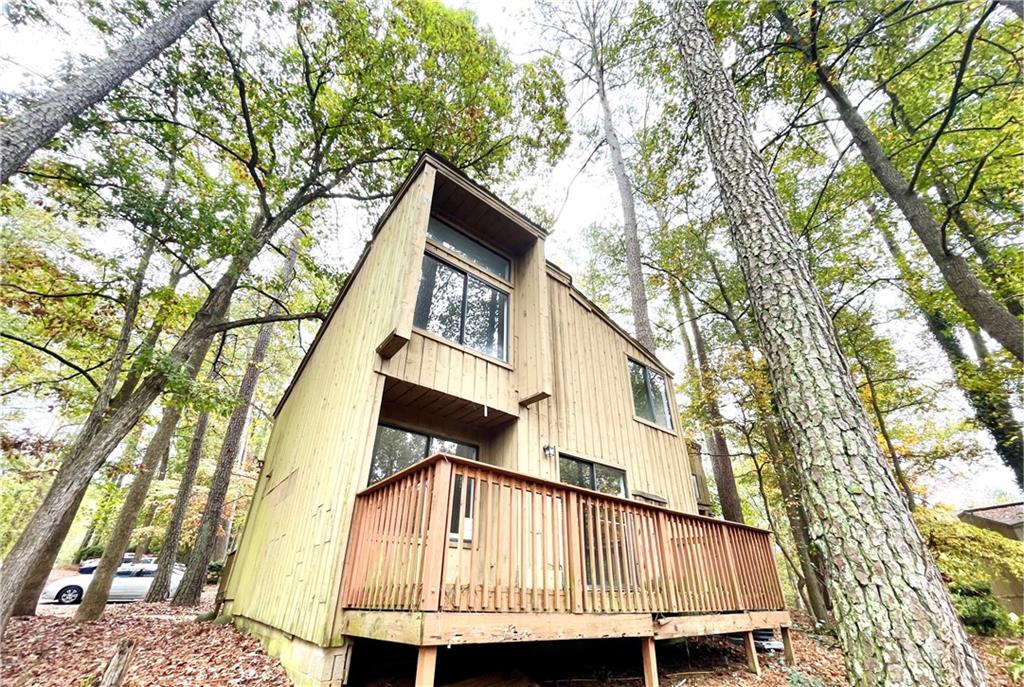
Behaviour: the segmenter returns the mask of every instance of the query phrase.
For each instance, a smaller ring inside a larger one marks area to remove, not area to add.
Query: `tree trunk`
[[[717,490],[724,519],[744,524],[744,517],[733,470],[730,452],[723,430],[724,420],[721,413],[715,385],[714,373],[705,341],[697,319],[692,300],[688,293],[682,293],[693,334],[701,384],[710,430],[710,440],[708,451],[711,461]]]
[[[905,283],[908,296],[924,317],[927,328],[949,361],[956,382],[974,410],[976,421],[989,432],[995,443],[997,453],[1014,474],[1018,485],[1024,489],[1024,432],[1015,417],[1009,395],[1001,384],[987,383],[981,379],[986,375],[983,359],[981,366],[975,364],[963,350],[957,337],[953,323],[946,317],[936,299],[921,287],[920,281],[898,243],[889,225],[873,203],[867,203],[868,211],[880,232],[899,272]]]
[[[55,537],[62,542],[68,528],[59,531],[69,510],[76,510],[94,474],[164,389],[168,381],[163,371],[155,370],[146,377],[129,398],[103,421],[81,431],[73,449],[63,461],[44,499],[4,561],[4,574],[0,579],[0,637],[5,629],[18,594],[26,588],[27,575],[44,564],[48,542]],[[239,278],[266,243],[298,209],[290,206],[271,218],[261,217],[254,223],[251,240],[237,253],[169,354],[169,361],[184,365],[199,346],[208,345],[211,326],[223,321]]]
[[[757,146],[733,85],[720,61],[697,0],[678,0],[671,6],[682,61],[754,312],[779,412],[793,446],[802,500],[807,507],[812,545],[824,553],[830,595],[835,606],[839,635],[851,685],[980,686],[986,684],[984,670],[967,639],[937,569],[906,508],[859,399],[825,307]]]
[[[962,256],[951,253],[944,244],[941,228],[922,198],[915,192],[887,155],[882,146],[841,87],[815,57],[788,15],[777,5],[773,13],[794,46],[813,69],[815,78],[831,100],[870,170],[894,202],[937,266],[947,284],[960,305],[981,328],[1019,360],[1024,361],[1024,334],[1020,319],[1015,317],[987,291]]]
[[[6,183],[11,175],[26,162],[30,155],[47,142],[62,128],[98,102],[181,37],[195,22],[215,4],[216,0],[187,0],[174,11],[159,20],[102,60],[95,62],[44,96],[29,109],[0,127],[0,184]]]
[[[198,605],[206,578],[214,541],[221,520],[225,497],[229,486],[232,468],[236,464],[248,422],[250,408],[262,370],[261,368],[274,328],[274,323],[264,323],[260,328],[253,346],[248,365],[239,386],[237,403],[230,417],[202,516],[199,529],[189,557],[185,572],[172,601],[175,606],[193,606]],[[288,257],[280,273],[282,286],[277,298],[284,299],[292,279],[301,236],[297,231],[291,242]],[[275,300],[268,309],[268,315],[275,315],[281,309]]]
[[[88,484],[87,479],[82,488],[65,495],[63,508],[51,518],[45,527],[33,527],[38,511],[33,516],[4,561],[4,575],[0,577],[0,638],[11,615],[33,615],[47,579],[84,497]],[[85,422],[68,454],[62,461],[54,481],[56,485],[64,468],[86,449],[89,439],[101,426],[128,351],[140,301],[146,273],[155,248],[155,241],[149,238],[144,245],[129,294],[125,300],[125,311],[118,339],[102,383]],[[55,489],[52,483],[43,504]],[[25,551],[30,548],[32,553],[25,556]]]
[[[143,534],[137,543],[136,549],[133,553],[132,563],[140,563],[142,558],[147,555],[151,539],[151,535],[147,534]],[[156,476],[157,481],[165,479],[169,457],[170,442],[168,442],[160,461]],[[147,530],[151,527],[156,514],[156,503],[151,503],[148,507],[145,515],[140,525],[141,528]]]
[[[619,193],[623,214],[623,235],[635,333],[638,340],[651,352],[655,352],[657,348],[650,323],[645,281],[642,269],[640,243],[633,191],[627,172],[620,142],[614,127],[611,110],[604,82],[603,68],[598,59],[597,74],[597,94],[602,107],[604,132]]]
[[[75,621],[84,622],[98,619],[105,608],[111,584],[122,562],[157,467],[172,441],[182,409],[168,398],[160,421],[131,484],[129,491],[119,513],[117,521],[105,546],[103,555],[75,615]],[[193,378],[205,354],[207,346],[198,350],[192,359],[189,372]]]
[[[161,550],[157,563],[158,570],[145,599],[148,602],[163,602],[168,598],[170,590],[170,579],[173,568],[177,561],[177,552],[180,541],[184,520],[202,455],[202,449],[209,420],[209,412],[203,411],[198,415],[186,464],[182,473],[179,487],[165,533]]]

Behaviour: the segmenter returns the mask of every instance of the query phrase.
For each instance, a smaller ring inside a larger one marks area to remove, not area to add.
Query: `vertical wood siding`
[[[627,368],[627,357],[654,364],[644,351],[612,327],[582,300],[573,295],[568,285],[551,275],[548,284],[553,380],[551,397],[521,409],[517,425],[496,436],[488,448],[493,458],[487,462],[551,480],[558,480],[558,461],[545,458],[542,448],[546,444],[556,445],[561,452],[624,469],[630,491],[649,492],[666,498],[670,508],[686,512],[698,512],[692,489],[691,470],[684,440],[676,431],[667,432],[636,420]],[[670,394],[673,418],[676,414],[675,398]]]
[[[424,242],[435,170],[427,165],[400,200],[378,234],[331,319],[324,325],[318,344],[306,363],[277,417],[226,595],[233,615],[242,615],[316,643],[328,644],[340,587],[341,569],[355,494],[365,485],[384,379],[375,373],[376,345],[398,326],[402,311],[407,308],[410,269],[418,270],[417,245],[421,254]]]

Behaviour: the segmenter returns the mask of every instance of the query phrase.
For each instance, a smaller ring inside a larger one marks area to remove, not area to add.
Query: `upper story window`
[[[510,281],[511,265],[508,259],[438,219],[431,217],[428,226],[427,235],[429,239],[454,254],[485,271],[506,281]]]
[[[671,408],[668,397],[668,390],[665,378],[662,374],[640,363],[628,358],[628,368],[636,416],[670,430],[674,427],[671,417]]]
[[[436,453],[446,453],[475,460],[477,456],[477,447],[451,440],[381,424],[378,425],[370,471],[369,484],[373,484]]]
[[[421,277],[413,322],[415,326],[494,358],[507,362],[507,334],[508,294],[494,287],[482,280],[429,254],[424,254]]]
[[[564,483],[611,495],[626,497],[626,475],[625,471],[615,468],[561,454],[559,460],[560,481]]]

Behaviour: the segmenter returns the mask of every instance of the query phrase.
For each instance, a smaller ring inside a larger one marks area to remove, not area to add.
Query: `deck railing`
[[[481,463],[439,454],[369,487],[357,496],[344,573],[342,607],[353,609],[597,613],[640,612],[663,613],[708,613],[785,608],[768,531],[665,509],[520,474]]]

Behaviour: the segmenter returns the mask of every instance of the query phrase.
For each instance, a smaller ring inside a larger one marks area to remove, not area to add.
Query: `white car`
[[[126,602],[144,600],[157,570],[157,564],[127,564],[119,567],[115,577],[112,581],[108,602]],[[75,604],[80,603],[94,576],[93,574],[79,574],[74,576],[58,579],[47,584],[40,598],[41,602],[55,602],[61,604]],[[170,588],[170,595],[174,594],[184,572],[184,566],[177,563],[171,573]]]

